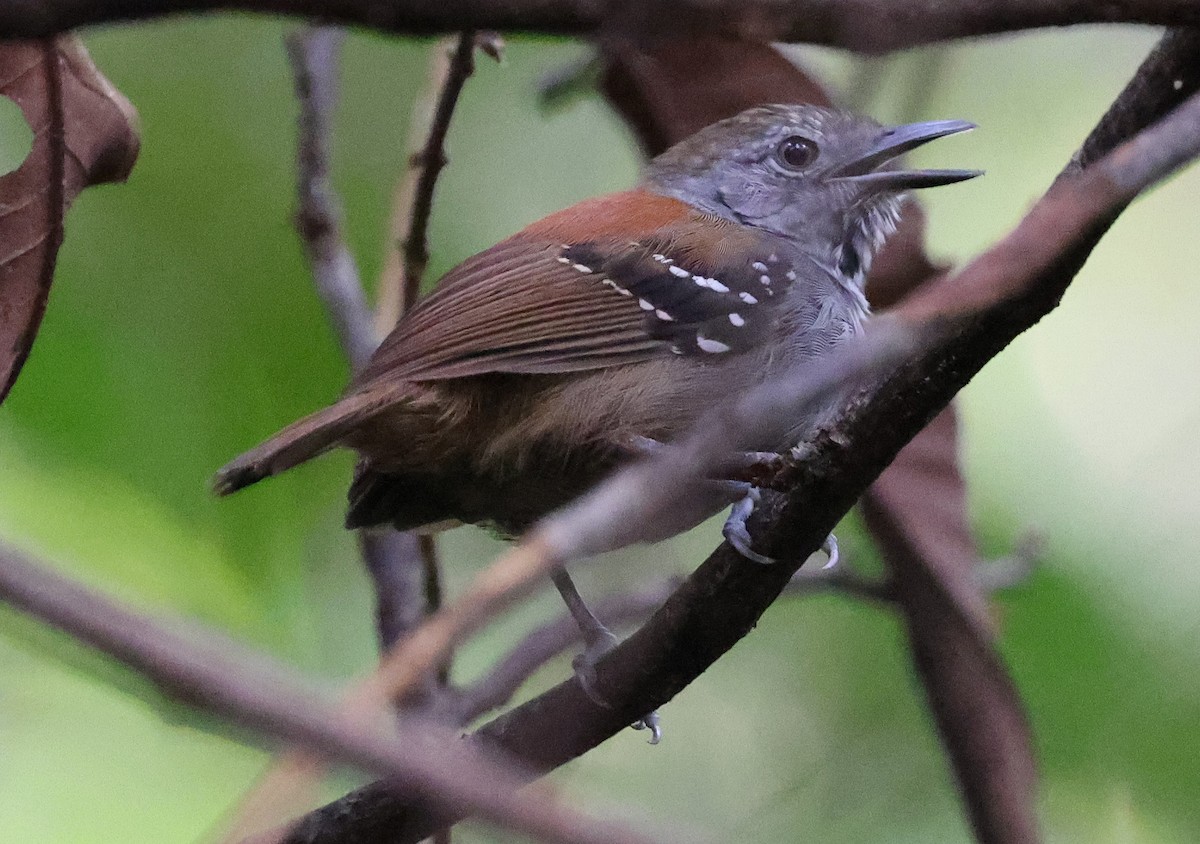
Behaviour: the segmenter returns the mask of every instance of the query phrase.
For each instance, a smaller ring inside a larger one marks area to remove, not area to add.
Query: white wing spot
[[[768,287],[771,283],[771,279],[769,275],[764,274],[760,276],[759,282]]]
[[[768,257],[768,261],[773,263],[778,261],[778,257],[776,253],[771,253]]]
[[[577,263],[573,264],[573,268],[578,271],[585,274],[589,274],[593,272],[592,268],[582,264]]]
[[[708,279],[702,276],[698,275],[693,275],[692,278],[695,284],[703,288],[708,288]]]
[[[628,290],[621,286],[611,279],[607,278],[601,278],[601,282],[623,295],[630,296],[633,294]]]
[[[558,257],[556,260],[561,263],[566,264],[572,264],[571,260],[565,257]]]
[[[670,273],[678,277],[686,277],[690,275],[688,271],[676,265],[669,265],[668,269]]]
[[[739,294],[739,297],[744,303],[752,305],[758,303],[758,299],[751,294],[747,292],[743,292]]]
[[[714,278],[707,278],[706,280],[708,288],[719,293],[728,293],[729,289],[728,287]]]
[[[745,325],[745,320],[739,313],[730,313],[728,317],[731,324],[737,327],[741,327]]]
[[[721,354],[729,351],[731,347],[724,343],[707,338],[701,335],[697,335],[697,346],[704,352],[712,354]]]
[[[786,278],[790,281],[795,281],[797,277],[794,271],[789,270],[786,274]]]
[[[655,306],[647,300],[639,298],[638,302],[642,309],[647,311],[651,311],[655,310]]]
[[[651,256],[654,260],[664,264],[669,265],[674,263],[672,259],[662,254],[656,253]]]
[[[751,265],[754,270],[760,272],[766,272],[768,268],[763,262],[757,261]]]
[[[681,355],[684,353],[681,347],[677,345],[673,345],[669,347],[671,352],[676,355]]]
[[[663,321],[670,322],[675,321],[674,318],[665,311],[661,309],[656,309],[655,314],[658,319]]]

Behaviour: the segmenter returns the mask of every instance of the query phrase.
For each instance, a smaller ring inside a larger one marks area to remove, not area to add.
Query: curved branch
[[[129,610],[13,549],[0,544],[0,598],[142,673],[173,697],[227,717],[232,721],[292,741],[388,778],[389,788],[427,796],[453,812],[469,806],[502,826],[565,844],[578,842],[648,844],[658,840],[620,823],[582,814],[549,790],[516,789],[524,773],[507,765],[492,752],[460,742],[454,732],[430,721],[408,716],[385,725],[378,722],[352,724],[338,718],[330,697],[283,665],[215,635],[203,639]]]
[[[466,81],[474,73],[474,54],[480,34],[468,29],[455,38],[454,44],[438,43],[433,46],[434,56],[430,63],[429,96],[434,102],[427,103],[422,99],[413,110],[411,132],[414,139],[408,162],[394,195],[387,256],[381,276],[376,321],[381,332],[387,333],[416,302],[429,258],[428,229],[432,211],[434,193],[440,173],[447,163],[445,147],[450,124]]]
[[[43,36],[87,25],[200,11],[237,10],[297,16],[397,33],[423,35],[453,32],[471,28],[589,36],[603,28],[640,34],[705,32],[753,40],[815,43],[867,52],[883,52],[927,43],[1034,28],[1092,23],[1134,23],[1171,26],[1200,25],[1200,6],[1190,0],[964,0],[951,4],[941,0],[658,0],[636,4],[612,0],[306,0],[10,0],[0,3],[0,39]]]

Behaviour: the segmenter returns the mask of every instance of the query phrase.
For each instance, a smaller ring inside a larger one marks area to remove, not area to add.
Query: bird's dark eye
[[[782,141],[777,150],[777,155],[780,162],[789,169],[799,170],[809,166],[818,159],[819,151],[817,145],[809,139],[798,135],[793,135]]]

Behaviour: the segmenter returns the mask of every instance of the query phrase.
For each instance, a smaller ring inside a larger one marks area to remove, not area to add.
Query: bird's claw
[[[636,730],[650,730],[651,735],[648,741],[649,745],[656,745],[661,741],[662,733],[660,723],[660,717],[658,711],[654,710],[632,724],[631,727]]]
[[[774,558],[758,553],[751,548],[751,539],[746,525],[747,519],[760,499],[759,491],[753,487],[749,487],[745,496],[733,505],[723,528],[723,536],[740,555],[755,563],[767,565],[777,562]],[[831,533],[827,536],[820,549],[828,556],[828,561],[821,570],[828,570],[836,567],[840,559],[839,546],[835,535]]]
[[[837,568],[840,561],[840,552],[837,538],[834,534],[830,533],[826,538],[820,549],[827,555],[828,560],[822,568],[823,572]]]
[[[760,499],[759,491],[753,487],[749,487],[744,497],[732,505],[729,516],[723,528],[723,536],[741,556],[756,563],[767,565],[777,562],[772,558],[761,554],[751,549],[751,540],[746,525],[746,521]]]
[[[618,644],[618,638],[605,627],[591,632],[586,643],[584,652],[576,656],[572,661],[572,667],[583,691],[588,698],[597,705],[611,710],[613,705],[600,694],[597,685],[596,666],[601,658]],[[660,742],[662,734],[659,714],[656,710],[648,713],[630,726],[634,729],[640,730],[648,729],[652,732],[648,744],[655,745]]]
[[[596,666],[600,659],[617,645],[619,641],[615,635],[605,627],[590,632],[585,643],[585,650],[572,659],[572,667],[582,689],[589,699],[601,707],[612,708],[610,703],[598,692],[597,685]]]

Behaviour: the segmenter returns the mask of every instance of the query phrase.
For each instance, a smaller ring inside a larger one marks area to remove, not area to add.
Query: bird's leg
[[[751,538],[746,526],[747,519],[760,499],[760,491],[755,487],[747,483],[726,481],[730,490],[742,492],[742,498],[731,506],[730,514],[723,528],[723,536],[738,553],[747,559],[760,564],[773,564],[777,560],[752,550],[751,545]],[[831,533],[826,538],[820,549],[827,555],[828,561],[822,569],[832,569],[837,565],[839,558],[838,542],[835,536]]]
[[[749,482],[721,479],[716,482],[730,490],[730,499],[737,499],[723,528],[723,536],[744,557],[759,564],[773,564],[776,560],[753,550],[746,525],[746,521],[760,498],[759,489]],[[785,455],[774,452],[747,451],[735,453],[725,462],[723,468],[725,472],[735,473],[761,466],[769,466],[783,459]],[[629,452],[644,457],[649,457],[663,448],[663,443],[652,438],[640,436],[632,436],[623,444]],[[839,552],[836,536],[830,533],[820,548],[829,559],[822,570],[833,569],[838,564]],[[790,449],[790,457],[797,459],[803,456],[806,449],[804,444]]]
[[[566,570],[559,567],[550,576],[582,634],[586,649],[572,661],[572,665],[585,694],[597,704],[607,708],[612,706],[597,692],[595,666],[602,657],[618,644],[619,640],[594,614],[587,606]],[[658,712],[652,711],[630,726],[636,729],[649,729],[651,733],[650,744],[657,744],[662,736]]]

